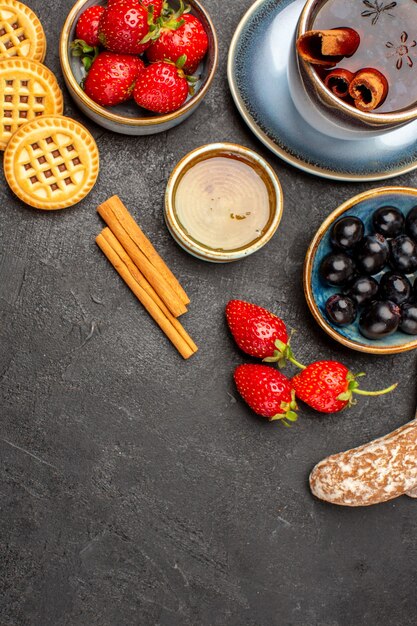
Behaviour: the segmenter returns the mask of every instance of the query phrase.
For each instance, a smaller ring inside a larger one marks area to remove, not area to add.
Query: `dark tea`
[[[410,0],[387,1],[379,0],[328,0],[317,13],[312,28],[316,30],[323,30],[337,28],[353,28],[360,35],[360,45],[351,57],[345,57],[337,66],[355,73],[362,68],[376,68],[387,78],[389,90],[386,99],[377,109],[377,113],[398,111],[417,103],[417,2]]]

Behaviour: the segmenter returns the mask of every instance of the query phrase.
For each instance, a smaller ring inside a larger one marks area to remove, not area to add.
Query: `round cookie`
[[[47,210],[63,209],[72,206],[80,201],[90,192],[96,181],[99,170],[99,153],[94,138],[84,126],[69,118],[61,116],[42,116],[22,125],[10,140],[4,155],[4,170],[6,179],[13,192],[25,203],[35,208]]]
[[[33,11],[27,6],[16,0],[0,0],[0,60],[14,57],[18,57],[31,59],[41,62],[44,60],[46,52],[46,38],[40,21]]]
[[[24,123],[42,115],[61,115],[63,111],[63,96],[55,77],[50,70],[43,65],[34,61],[18,58],[0,61],[0,150],[4,150],[13,133]]]

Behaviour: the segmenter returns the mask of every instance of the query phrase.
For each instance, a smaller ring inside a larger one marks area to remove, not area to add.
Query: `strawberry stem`
[[[185,5],[183,1],[184,0],[180,0],[179,9],[175,12],[171,7],[171,13],[167,15],[169,15],[170,19],[175,20],[181,17],[184,13],[188,13],[191,9],[190,5]]]
[[[187,60],[187,56],[186,54],[182,54],[177,60],[175,64],[178,69],[182,69]]]
[[[293,356],[289,356],[288,359],[289,361],[297,367],[303,370],[304,369],[306,369],[306,366],[303,365],[296,360]]]
[[[355,376],[352,372],[348,372],[346,379],[348,386],[346,391],[341,393],[337,397],[338,401],[347,402],[349,407],[350,406],[356,403],[353,399],[353,393],[358,395],[369,396],[377,396],[382,395],[388,393],[392,391],[397,387],[398,383],[392,385],[385,389],[376,391],[368,391],[359,389],[359,384],[356,379],[365,375],[364,373],[360,373]]]
[[[271,417],[269,421],[274,421],[279,420],[283,425],[287,427],[291,427],[291,423],[297,421],[298,417],[296,411],[298,407],[296,401],[295,395],[295,391],[293,389],[291,392],[291,398],[290,402],[281,402],[280,406],[283,412],[275,415]]]
[[[288,361],[292,363],[301,369],[305,369],[305,366],[299,363],[294,357],[292,349],[290,345],[291,335],[287,343],[285,343],[278,339],[275,342],[275,347],[277,348],[274,352],[272,356],[263,359],[264,362],[273,363],[277,363],[278,367],[282,368],[286,365]]]
[[[150,5],[147,10],[147,16],[148,32],[142,39],[139,43],[144,44],[150,41],[155,41],[159,37],[162,24],[162,18],[160,17],[154,20],[154,9],[153,5]]]
[[[71,52],[74,57],[79,57],[87,73],[90,69],[92,64],[97,57],[99,53],[99,48],[91,46],[84,41],[79,39],[77,39],[72,42],[70,46]]]
[[[154,9],[152,4],[148,8],[148,15],[147,19],[148,27],[148,32],[139,43],[144,44],[150,41],[155,41],[159,38],[162,29],[171,30],[177,30],[183,26],[185,22],[183,19],[180,19],[182,15],[190,11],[190,6],[184,4],[183,0],[180,0],[180,4],[179,8],[176,12],[171,8],[167,2],[164,2],[162,13],[158,18],[154,19]]]
[[[388,393],[392,391],[397,387],[398,383],[396,383],[384,389],[376,391],[369,391],[358,389],[352,389],[353,393],[355,393],[359,395],[368,396],[377,396],[382,395]]]

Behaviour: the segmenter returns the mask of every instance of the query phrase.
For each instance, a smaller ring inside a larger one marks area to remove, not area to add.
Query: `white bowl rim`
[[[327,104],[336,110],[339,110],[352,119],[361,121],[376,127],[384,124],[388,125],[392,124],[399,125],[414,121],[417,117],[417,104],[411,105],[398,110],[382,112],[374,111],[368,112],[360,110],[339,98],[327,87],[319,76],[315,67],[310,63],[301,58],[296,49],[296,54],[298,61],[311,81],[318,94],[319,99],[327,99]],[[312,14],[317,3],[321,1],[324,2],[327,0],[307,0],[301,13],[296,31],[296,39],[311,29]]]
[[[144,117],[133,117],[129,118],[114,112],[97,104],[87,96],[75,78],[70,65],[68,56],[69,42],[69,33],[82,8],[89,0],[78,0],[69,13],[62,28],[59,46],[60,61],[63,74],[68,87],[87,109],[110,122],[133,127],[159,126],[182,116],[198,106],[211,85],[218,65],[218,43],[216,31],[210,16],[204,7],[200,4],[199,0],[186,0],[190,5],[202,13],[209,27],[211,36],[213,41],[212,48],[208,53],[213,55],[211,67],[206,78],[201,87],[195,95],[187,101],[176,111],[163,115]]]
[[[220,262],[228,262],[244,258],[259,250],[268,243],[277,230],[283,214],[283,193],[280,181],[277,174],[268,162],[256,152],[242,145],[229,142],[218,142],[203,145],[186,154],[176,165],[172,171],[167,184],[165,196],[165,217],[168,228],[173,236],[184,249],[195,256],[211,261]],[[260,166],[267,176],[271,183],[275,193],[275,210],[270,225],[262,237],[252,244],[237,250],[225,251],[216,251],[199,244],[188,236],[177,218],[174,208],[174,192],[177,182],[189,164],[199,156],[222,151],[244,156],[250,161],[255,162]]]

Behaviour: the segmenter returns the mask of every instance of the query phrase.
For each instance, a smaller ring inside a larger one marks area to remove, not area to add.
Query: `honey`
[[[328,0],[318,12],[313,22],[313,28],[319,30],[348,27],[355,29],[360,37],[360,44],[356,52],[349,58],[345,58],[337,65],[354,73],[362,68],[369,67],[379,70],[387,79],[389,88],[387,96],[382,105],[377,108],[378,113],[398,111],[411,106],[417,103],[417,3],[413,0],[399,0],[395,1],[385,0]]]
[[[271,224],[273,209],[272,205],[274,196],[271,183],[261,168],[241,155],[225,153],[215,156],[205,155],[189,167],[178,181],[174,196],[175,213],[182,228],[196,243],[214,251],[232,251],[241,249],[251,245],[261,238]]]

